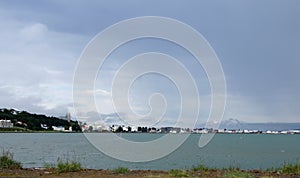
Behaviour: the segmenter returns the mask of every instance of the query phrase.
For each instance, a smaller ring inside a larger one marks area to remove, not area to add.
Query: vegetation
[[[226,168],[223,168],[223,171],[228,171],[235,172],[239,172],[241,169],[238,167],[230,166]]]
[[[21,163],[14,160],[13,157],[13,153],[12,153],[8,151],[4,151],[4,149],[0,158],[0,169],[18,169],[22,168]]]
[[[174,177],[189,177],[189,176],[185,170],[173,169],[172,168],[169,172],[169,176]]]
[[[199,165],[194,167],[193,166],[192,171],[203,171],[216,170],[213,168],[209,168],[203,165]]]
[[[282,167],[269,169],[267,170],[261,170],[251,171],[242,170],[238,167],[235,167],[231,166],[227,168],[220,169],[205,167],[207,166],[201,165],[192,168],[190,173],[195,172],[202,172],[202,175],[208,175],[213,172],[217,172],[222,173],[219,175],[223,175],[220,177],[227,178],[248,178],[257,177],[256,173],[257,174],[262,175],[276,174],[276,176],[282,175],[283,176],[298,175],[296,176],[300,175],[300,164],[298,163],[294,164],[288,163],[286,163],[281,166]],[[172,173],[179,174],[176,171]]]
[[[192,177],[196,176],[205,177],[211,177],[234,178],[246,178],[270,176],[274,176],[287,177],[294,176],[296,177],[300,175],[300,164],[298,163],[294,164],[290,163],[285,163],[280,167],[267,170],[255,170],[251,171],[242,170],[238,168],[231,166],[228,168],[221,169],[211,168],[201,165],[196,166],[189,170],[173,169],[167,172],[163,171],[158,172],[152,171],[146,173],[153,176],[164,176],[168,175],[170,177]],[[13,155],[10,151],[3,151],[0,157],[0,176],[9,175],[5,173],[6,169],[14,169],[14,172],[21,172],[22,170],[26,171],[26,169],[22,169],[21,163],[14,160]],[[58,158],[57,165],[53,164],[46,164],[43,166],[47,169],[53,170],[52,173],[60,173],[77,172],[82,170],[81,163],[74,161],[63,161]],[[144,175],[145,173],[144,171],[131,171],[125,167],[119,167],[117,168],[106,172],[99,172],[99,174],[107,174],[111,173],[118,174],[139,175]],[[81,177],[84,173],[80,172],[78,177]]]
[[[58,157],[58,161],[57,165],[56,165],[52,163],[46,163],[44,164],[44,168],[49,169],[53,169],[55,173],[62,173],[73,172],[77,172],[82,170],[81,164],[79,162],[66,160],[67,161],[63,161],[59,158]]]
[[[0,128],[0,131],[5,132],[27,132],[32,130],[30,130],[25,128],[19,127],[14,127],[12,128]]]
[[[249,173],[240,171],[233,171],[231,172],[231,171],[229,172],[224,174],[223,177],[224,178],[250,178],[254,177]]]
[[[80,164],[76,162],[64,162],[57,160],[59,161],[57,165],[49,164],[44,165],[48,170],[17,169],[12,171],[5,169],[0,169],[0,177],[38,177],[42,176],[51,177],[118,177],[122,176],[129,177],[208,177],[231,178],[235,178],[274,177],[299,177],[299,164],[284,164],[282,167],[270,170],[242,170],[238,168],[232,167],[221,169],[212,168],[208,168],[202,165],[197,166],[190,170],[173,169],[169,171],[159,171],[143,170],[131,171],[127,168],[123,167],[119,167],[115,169],[111,170],[87,170],[89,169],[82,170]],[[10,159],[12,158],[11,153],[3,153],[3,155],[9,155]],[[75,171],[79,171],[80,172],[72,173]],[[113,174],[120,174],[118,175],[111,175]],[[63,174],[56,174],[61,173]]]
[[[119,167],[113,170],[115,174],[126,174],[130,172],[131,171],[127,168],[123,167]]]
[[[82,170],[81,165],[81,164],[75,161],[69,162],[70,161],[62,162],[64,161],[59,161],[56,167],[56,171],[57,173],[70,172],[76,172]]]
[[[56,169],[56,165],[52,163],[45,163],[44,166],[44,168],[49,169]]]
[[[296,163],[298,164],[284,163],[282,167],[276,169],[277,172],[280,173],[293,174],[300,175],[300,164]]]
[[[37,114],[32,114],[25,111],[18,111],[13,109],[9,109],[3,108],[5,109],[0,109],[0,119],[4,119],[11,120],[15,127],[13,129],[9,128],[0,128],[0,131],[16,131],[14,130],[21,131],[51,131],[53,130],[52,126],[62,126],[66,128],[64,129],[69,129],[70,125],[71,126],[73,131],[80,132],[81,130],[79,125],[77,121],[71,121],[69,122],[66,120],[55,117],[50,117],[45,115]],[[49,128],[42,128],[41,124],[42,124],[48,127]]]

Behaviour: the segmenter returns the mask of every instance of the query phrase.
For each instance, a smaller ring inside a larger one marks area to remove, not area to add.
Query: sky
[[[12,0],[8,1],[0,0],[0,108],[11,108],[54,116],[61,116],[71,111],[74,116],[73,101],[73,79],[79,59],[87,44],[100,32],[119,21],[142,16],[161,16],[175,19],[189,25],[204,36],[216,53],[222,66],[226,81],[227,91],[227,103],[223,119],[232,118],[247,122],[300,122],[300,57],[300,1],[296,0],[230,0],[226,1],[218,0],[200,1],[196,0],[188,1],[170,0],[162,1],[141,1],[137,0],[123,1],[110,0],[106,1],[31,0],[24,1]],[[151,51],[159,52],[175,56],[189,71],[195,80],[198,88],[201,106],[197,123],[205,123],[209,114],[211,96],[209,82],[203,68],[195,63],[193,56],[179,46],[164,40],[154,39],[142,39],[133,41],[119,47],[109,56],[99,72],[95,84],[95,101],[97,105],[97,111],[87,111],[90,116],[100,123],[112,124],[123,116],[129,120],[135,117],[126,108],[117,114],[112,104],[112,83],[114,75],[123,64],[130,58],[138,54]],[[129,93],[129,101],[133,113],[142,115],[150,112],[149,99],[153,93],[161,93],[166,101],[165,118],[160,121],[149,118],[137,123],[154,126],[158,122],[162,125],[173,125],[180,112],[179,110],[180,94],[173,82],[164,76],[155,74],[149,74],[141,77],[134,82]],[[196,97],[188,96],[191,101]]]

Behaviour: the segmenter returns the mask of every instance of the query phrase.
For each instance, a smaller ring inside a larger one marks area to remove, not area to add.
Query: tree
[[[117,132],[123,132],[123,128],[120,126],[119,126],[116,131]]]
[[[139,126],[137,130],[138,132],[142,132],[142,127]]]

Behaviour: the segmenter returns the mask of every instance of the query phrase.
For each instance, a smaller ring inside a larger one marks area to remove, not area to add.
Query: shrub
[[[278,172],[283,173],[292,174],[296,174],[300,175],[300,164],[297,164],[285,163],[282,167],[277,169]]]
[[[250,174],[245,172],[236,171],[232,171],[234,172],[230,172],[223,175],[225,176],[222,177],[227,178],[250,178],[254,177]]]
[[[81,164],[77,162],[73,161],[72,162],[66,161],[67,162],[59,161],[56,167],[56,171],[57,173],[70,172],[76,172],[81,170],[82,168],[81,169]]]
[[[189,177],[189,176],[186,172],[186,171],[176,169],[172,169],[169,171],[169,175],[172,177]]]
[[[119,167],[115,169],[114,168],[114,173],[119,174],[125,174],[130,172],[128,168],[123,167]]]
[[[3,151],[1,156],[0,159],[0,169],[18,169],[22,168],[21,163],[14,160],[13,159],[13,153],[12,153],[8,151]]]
[[[197,166],[192,168],[193,171],[204,171],[215,170],[210,168],[209,168],[203,165],[199,165]]]
[[[49,169],[55,169],[56,167],[56,165],[52,163],[44,163],[44,168]]]

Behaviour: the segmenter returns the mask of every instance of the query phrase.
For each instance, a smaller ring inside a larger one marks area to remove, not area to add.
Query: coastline
[[[105,177],[109,178],[116,177],[166,177],[164,178],[173,177],[233,177],[276,177],[280,178],[287,177],[300,177],[300,173],[284,173],[277,170],[270,171],[258,170],[241,170],[232,168],[226,169],[209,169],[205,168],[197,170],[198,169],[192,170],[171,170],[167,171],[153,170],[129,170],[125,172],[117,172],[114,170],[105,170],[99,169],[101,170],[91,169],[83,169],[79,171],[75,172],[70,172],[56,173],[54,169],[36,168],[28,168],[24,169],[0,169],[0,177],[72,177],[76,178],[85,177]]]
[[[76,134],[80,133],[85,134],[176,134],[200,134],[198,135],[205,134],[217,134],[224,135],[222,134],[229,135],[300,135],[300,132],[294,132],[294,133],[275,131],[277,132],[270,131],[272,132],[258,132],[253,133],[237,132],[231,132],[233,133],[227,132],[218,132],[200,133],[194,133],[196,132],[190,133],[159,133],[141,132],[81,132],[63,131],[42,131],[24,130],[4,130],[0,129],[0,133],[69,133]]]

